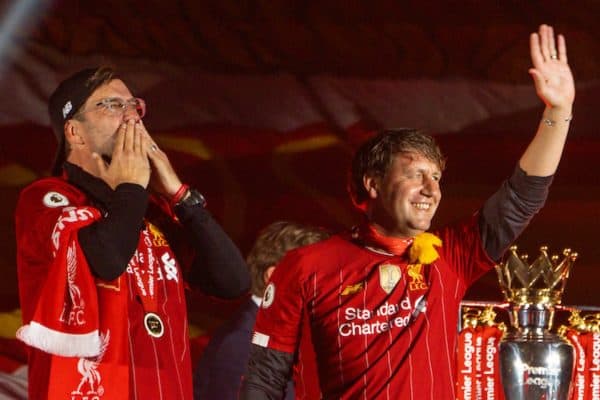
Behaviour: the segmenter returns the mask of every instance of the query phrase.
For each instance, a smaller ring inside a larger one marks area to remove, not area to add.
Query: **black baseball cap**
[[[65,122],[73,117],[97,88],[111,79],[113,73],[111,69],[107,67],[96,67],[94,68],[86,68],[74,74],[62,81],[51,95],[48,104],[48,110],[53,131],[57,139],[58,145],[52,168],[52,175],[59,175],[62,170],[62,166],[66,158],[65,146],[64,127]],[[93,79],[101,70],[107,72],[105,79]]]

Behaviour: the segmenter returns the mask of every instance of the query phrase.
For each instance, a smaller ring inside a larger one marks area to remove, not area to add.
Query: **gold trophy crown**
[[[578,254],[568,249],[564,249],[562,260],[558,255],[548,256],[548,246],[541,246],[539,256],[529,265],[528,260],[528,254],[518,255],[516,245],[509,248],[509,254],[504,262],[496,266],[499,282],[505,298],[509,302],[517,305],[532,304],[546,305],[551,307],[560,303],[570,270]]]

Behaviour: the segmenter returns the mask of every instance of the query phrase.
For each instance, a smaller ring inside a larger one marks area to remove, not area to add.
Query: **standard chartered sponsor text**
[[[386,302],[375,310],[366,309],[354,307],[347,307],[344,311],[345,322],[340,325],[338,329],[339,334],[344,337],[351,336],[379,334],[393,329],[405,327],[409,323],[410,317],[411,303],[409,298],[405,298],[398,304],[390,303]],[[368,321],[374,317],[389,317],[385,320]],[[403,311],[409,311],[406,315],[393,316]]]

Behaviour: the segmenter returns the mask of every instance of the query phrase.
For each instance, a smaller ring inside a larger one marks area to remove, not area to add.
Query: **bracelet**
[[[171,206],[172,207],[173,207],[182,200],[185,195],[189,189],[189,185],[185,184],[182,184],[177,191],[173,196],[169,202]]]
[[[542,120],[547,126],[552,127],[556,125],[557,122],[558,121],[547,118],[546,118]],[[572,115],[565,119],[564,118],[564,122],[569,122],[573,119],[573,115]]]

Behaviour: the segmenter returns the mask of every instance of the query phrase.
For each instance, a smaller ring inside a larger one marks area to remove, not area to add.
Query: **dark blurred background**
[[[334,0],[312,1],[94,1],[0,1],[0,248],[0,311],[18,307],[13,212],[20,189],[35,178],[48,174],[55,146],[45,109],[46,99],[61,79],[84,66],[112,64],[137,95],[146,99],[148,106],[147,127],[170,156],[182,178],[206,194],[210,208],[245,254],[259,229],[277,219],[287,219],[320,225],[335,231],[349,227],[359,219],[345,193],[346,170],[353,150],[375,128],[409,126],[422,128],[436,135],[448,156],[448,168],[443,179],[444,198],[434,226],[438,226],[474,212],[512,170],[539,123],[543,107],[536,96],[527,71],[530,65],[527,36],[545,21],[567,37],[569,60],[577,81],[577,95],[570,138],[547,205],[517,243],[533,257],[540,245],[548,244],[555,253],[569,246],[580,253],[567,287],[564,303],[600,305],[599,280],[600,174],[600,109],[596,100],[600,97],[600,3],[596,0],[568,1],[368,1]],[[191,319],[206,330],[214,326],[235,306],[195,294],[190,297]],[[468,299],[499,300],[501,295],[492,272],[471,288]]]

